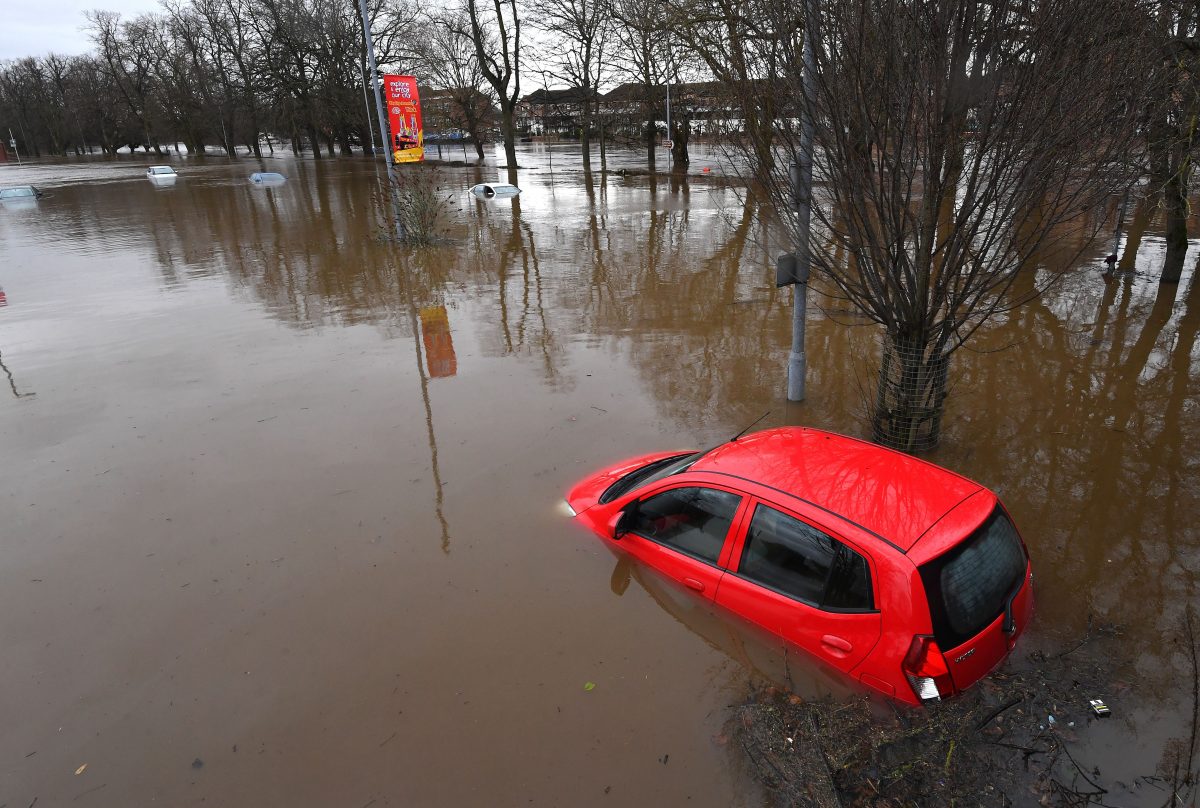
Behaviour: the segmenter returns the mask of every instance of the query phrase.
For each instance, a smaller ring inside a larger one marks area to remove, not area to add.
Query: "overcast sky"
[[[101,8],[115,11],[127,16],[159,8],[157,0],[0,0],[0,61],[27,56],[41,56],[52,51],[66,56],[90,52],[93,46],[83,28],[85,24],[84,14],[86,10]]]

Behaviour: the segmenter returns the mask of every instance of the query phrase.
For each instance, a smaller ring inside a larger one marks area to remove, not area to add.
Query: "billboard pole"
[[[398,183],[391,156],[392,144],[387,132],[386,118],[379,86],[379,82],[366,0],[359,0],[358,4],[362,21],[365,45],[372,86],[374,91],[376,109],[383,148],[382,154],[387,170],[390,194],[393,206],[398,239],[404,239],[405,235],[402,222],[399,214]]]

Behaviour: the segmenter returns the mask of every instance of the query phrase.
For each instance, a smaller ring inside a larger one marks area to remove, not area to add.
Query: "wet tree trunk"
[[[310,122],[307,129],[310,145],[315,159],[322,159],[321,149],[319,141],[319,135],[316,125]]]
[[[591,123],[589,115],[584,115],[581,125],[580,139],[581,145],[581,153],[585,172],[591,170],[591,144],[590,129]]]
[[[874,440],[887,447],[911,453],[930,450],[938,445],[946,395],[949,356],[935,346],[930,347],[924,334],[887,335],[884,341],[882,361],[872,420]]]
[[[607,172],[606,148],[605,139],[604,119],[602,115],[598,115],[597,118],[599,126],[599,145],[601,170],[602,174]]]
[[[649,167],[652,172],[655,170],[656,164],[655,153],[657,134],[656,120],[652,118],[646,122],[646,134],[647,158]]]
[[[1165,185],[1163,191],[1166,214],[1166,254],[1160,283],[1179,283],[1188,247],[1187,222],[1188,210],[1187,191],[1190,160],[1188,155],[1184,154],[1180,160],[1178,169],[1172,173]]]
[[[674,167],[685,171],[690,162],[690,157],[688,151],[688,143],[691,131],[690,120],[681,117],[674,125],[672,135],[672,155]]]
[[[515,170],[517,166],[517,161],[515,148],[516,136],[513,107],[505,104],[501,112],[501,126],[504,143],[504,147],[507,165],[510,172]]]

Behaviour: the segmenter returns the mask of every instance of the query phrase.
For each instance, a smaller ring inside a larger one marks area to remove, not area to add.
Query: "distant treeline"
[[[263,135],[269,134],[321,156],[371,142],[367,129],[375,124],[364,105],[365,56],[361,23],[355,2],[320,0],[170,0],[160,12],[124,19],[109,11],[89,12],[86,20],[96,49],[89,55],[29,57],[0,64],[0,125],[11,128],[22,149],[33,156],[101,151],[112,154],[124,146],[159,151],[178,142],[195,151],[216,145],[231,154],[239,147],[261,155]],[[398,4],[375,4],[372,13],[377,55],[382,64],[399,64],[402,44],[415,25],[413,15]]]

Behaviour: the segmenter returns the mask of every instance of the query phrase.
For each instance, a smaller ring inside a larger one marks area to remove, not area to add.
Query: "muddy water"
[[[828,298],[811,315],[809,401],[782,401],[791,293],[773,289],[769,256],[780,248],[758,223],[756,204],[714,178],[586,177],[524,152],[519,201],[477,202],[463,192],[493,169],[447,168],[440,181],[451,201],[446,245],[404,251],[381,240],[374,167],[358,161],[267,161],[291,178],[280,188],[252,188],[245,178],[259,164],[183,163],[174,186],[151,186],[137,162],[0,168],[0,184],[35,182],[52,193],[35,205],[0,209],[0,452],[0,805],[200,805],[759,805],[763,800],[719,737],[727,708],[756,676],[779,677],[783,658],[771,644],[607,551],[558,512],[562,491],[594,467],[647,449],[708,446],[771,408],[767,424],[805,423],[858,434],[878,332]],[[1081,754],[1125,782],[1153,771],[1163,740],[1182,731],[1190,694],[1175,633],[1183,605],[1196,597],[1199,433],[1194,381],[1200,285],[1156,295],[1162,232],[1148,210],[1130,218],[1139,271],[1105,284],[1099,245],[1061,286],[993,324],[953,360],[955,387],[944,445],[932,458],[1001,491],[1036,558],[1039,610],[1028,649],[1076,641],[1092,618],[1121,622],[1128,692],[1108,695],[1118,715],[1083,738]],[[791,656],[787,672],[809,693],[838,687]]]

